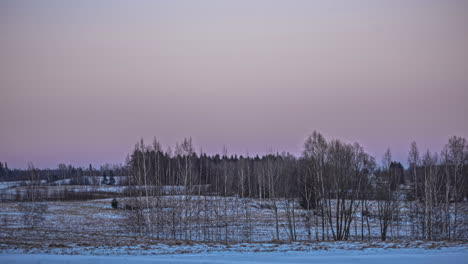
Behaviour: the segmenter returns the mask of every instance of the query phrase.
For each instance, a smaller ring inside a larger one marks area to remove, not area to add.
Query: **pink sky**
[[[253,154],[285,150],[299,155],[305,137],[314,130],[320,131],[328,138],[339,138],[349,142],[358,141],[379,160],[386,148],[390,147],[396,160],[405,161],[410,142],[415,139],[422,149],[440,150],[450,135],[468,136],[468,1],[415,1],[219,1],[99,1],[1,1],[0,9],[0,161],[7,161],[10,167],[25,167],[30,160],[38,167],[55,167],[60,162],[81,165],[122,162],[136,141],[142,137],[150,142],[155,135],[166,147],[191,135],[197,147],[209,153],[221,152],[224,144],[230,153]]]

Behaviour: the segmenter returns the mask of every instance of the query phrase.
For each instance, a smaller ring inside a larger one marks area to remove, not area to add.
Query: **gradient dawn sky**
[[[339,138],[349,142],[358,141],[379,160],[388,146],[396,159],[405,162],[410,142],[415,139],[421,148],[439,151],[451,135],[468,136],[468,1],[448,0],[289,1],[257,0],[169,1],[26,1],[0,1],[0,161],[7,161],[10,167],[25,167],[30,160],[38,167],[56,167],[60,162],[83,166],[88,164],[121,163],[141,136],[149,143],[156,135],[166,148],[187,137],[192,136],[197,152],[200,148],[209,153],[221,152],[224,144],[230,153],[253,154],[284,150],[299,155],[305,138],[315,129],[329,138]]]

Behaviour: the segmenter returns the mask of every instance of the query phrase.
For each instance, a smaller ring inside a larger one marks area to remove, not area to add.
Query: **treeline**
[[[9,169],[7,162],[0,162],[0,181],[28,181],[31,176],[31,172],[34,170],[35,178],[48,182],[67,179],[75,179],[76,183],[79,184],[84,183],[84,176],[128,176],[128,171],[126,166],[105,164],[95,169],[91,164],[86,168],[80,167],[76,167],[72,165],[60,164],[55,169],[42,169],[35,167],[32,163],[28,164],[28,169]]]
[[[302,156],[298,157],[285,153],[273,153],[259,157],[228,155],[226,149],[221,156],[195,152],[191,139],[185,139],[175,147],[175,152],[163,151],[160,143],[156,140],[149,146],[140,141],[127,161],[130,178],[128,184],[139,188],[128,188],[133,201],[127,208],[131,212],[132,222],[142,235],[159,236],[167,233],[157,231],[167,225],[171,227],[171,238],[193,239],[192,234],[204,234],[204,238],[215,235],[228,241],[230,232],[239,228],[232,220],[244,221],[242,227],[251,226],[251,213],[244,203],[229,206],[232,197],[260,199],[268,203],[273,212],[276,239],[281,240],[280,231],[285,229],[289,240],[297,240],[297,226],[304,226],[310,240],[328,240],[369,239],[373,237],[370,222],[378,222],[380,240],[400,238],[402,226],[410,226],[412,239],[458,239],[465,238],[461,230],[467,226],[465,202],[468,197],[468,145],[465,139],[460,137],[451,137],[440,153],[432,153],[428,151],[421,155],[415,142],[411,144],[408,159],[409,168],[405,169],[400,163],[392,160],[391,151],[387,150],[380,164],[357,143],[350,144],[337,140],[327,141],[319,132],[314,132],[305,142]],[[163,199],[160,186],[177,185],[194,194],[219,198],[194,203],[191,196],[177,197],[173,200]],[[300,222],[294,204],[299,204],[307,213]],[[232,216],[233,208],[238,208],[236,216]],[[219,204],[213,210],[212,203]],[[202,221],[202,214],[207,220]]]
[[[257,197],[263,199],[273,196],[281,196],[294,190],[277,189],[277,193],[272,194],[271,186],[293,186],[288,183],[299,175],[298,159],[289,153],[276,153],[258,157],[228,155],[226,150],[224,154],[209,155],[195,152],[191,139],[185,139],[182,143],[176,145],[174,153],[162,151],[161,146],[157,140],[150,146],[145,145],[142,140],[136,145],[135,149],[127,161],[127,166],[132,176],[130,185],[145,184],[154,186],[163,185],[190,186],[203,185],[209,185],[208,191],[213,194],[230,196],[235,195],[242,197]]]

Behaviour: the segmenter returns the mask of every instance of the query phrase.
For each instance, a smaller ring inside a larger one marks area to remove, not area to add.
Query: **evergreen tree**
[[[106,173],[107,172],[103,172],[103,178],[101,182],[101,185],[107,185],[108,183],[108,181]]]
[[[4,165],[4,170],[3,174],[5,174],[3,176],[7,177],[9,174],[9,170],[7,162],[5,162]]]
[[[114,185],[116,182],[116,180],[115,180],[113,171],[110,171],[109,176],[108,185]]]

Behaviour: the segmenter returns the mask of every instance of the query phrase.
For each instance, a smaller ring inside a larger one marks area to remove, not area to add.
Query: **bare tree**
[[[447,179],[451,184],[451,189],[450,191],[452,199],[454,203],[454,212],[452,225],[451,232],[453,234],[448,237],[455,238],[459,237],[457,230],[459,223],[458,219],[459,207],[459,202],[463,200],[464,193],[464,189],[466,184],[467,178],[463,173],[464,166],[468,163],[468,145],[465,138],[454,136],[449,139],[449,143],[445,146],[446,156],[446,162],[449,169],[446,171],[450,174]]]
[[[41,182],[37,171],[32,163],[29,163],[28,166],[29,176],[26,195],[24,202],[18,205],[18,208],[22,215],[23,224],[30,229],[34,229],[43,223],[45,219],[44,215],[47,211],[48,207],[46,203],[42,203],[44,196],[41,192],[40,187]]]
[[[412,202],[410,201],[411,210],[412,212],[410,216],[411,224],[411,237],[418,237],[419,233],[419,224],[417,224],[421,222],[419,215],[420,215],[419,203],[418,182],[417,172],[420,165],[420,158],[419,151],[417,145],[414,140],[411,144],[410,150],[408,156],[408,160],[409,170],[412,174],[413,178],[413,191],[414,201]]]
[[[309,182],[311,187],[305,187],[304,193],[307,193],[307,207],[312,208],[318,205],[320,206],[321,214],[321,228],[322,240],[325,240],[325,211],[327,210],[328,206],[324,199],[328,193],[324,183],[327,157],[327,150],[328,146],[324,137],[315,130],[312,135],[308,137],[304,145],[303,155],[307,165],[307,173],[314,177],[306,182]],[[318,234],[316,224],[316,235]],[[316,212],[315,215],[317,217]]]
[[[383,157],[382,162],[382,169],[378,175],[376,184],[377,186],[377,202],[378,216],[380,228],[381,240],[386,241],[388,234],[388,230],[392,223],[393,217],[393,213],[396,206],[394,189],[391,188],[394,186],[395,179],[393,179],[391,171],[391,152],[388,148]]]

